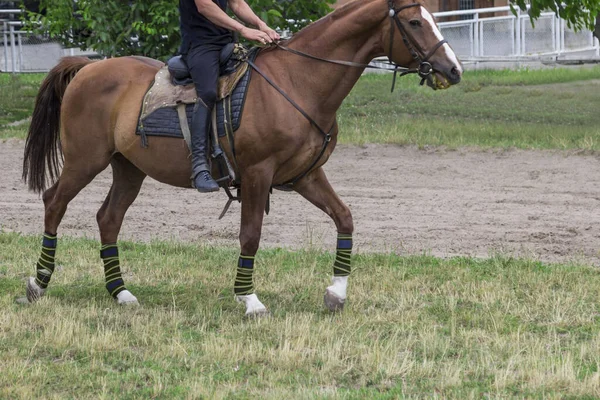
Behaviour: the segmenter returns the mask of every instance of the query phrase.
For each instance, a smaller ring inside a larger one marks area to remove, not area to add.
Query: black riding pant
[[[182,58],[186,61],[189,71],[195,85],[198,101],[193,113],[191,128],[192,180],[201,172],[209,170],[207,159],[210,149],[208,142],[208,133],[211,121],[211,114],[216,102],[217,94],[217,86],[219,75],[219,58],[222,45],[205,44],[192,47],[187,54],[182,54]]]
[[[197,94],[209,111],[213,109],[217,96],[217,84],[219,76],[219,59],[221,50],[224,46],[212,44],[205,44],[192,47],[187,54],[182,57],[187,64],[191,76],[195,85]]]

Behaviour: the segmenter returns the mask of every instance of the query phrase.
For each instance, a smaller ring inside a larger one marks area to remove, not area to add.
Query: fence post
[[[474,23],[470,23],[469,26],[469,36],[470,52],[470,56],[473,57],[475,56],[475,44],[474,40],[475,34],[475,27]]]
[[[516,55],[517,46],[516,45],[516,28],[515,19],[513,18],[510,20],[512,21],[511,32],[512,43],[511,50],[511,55]]]
[[[12,72],[13,74],[17,72],[16,67],[16,46],[15,39],[14,26],[9,24],[9,29],[11,41],[11,52]]]
[[[565,42],[565,35],[566,25],[565,21],[561,19],[560,22],[561,27],[560,32],[560,45],[559,52],[558,50],[559,55],[566,49]]]
[[[23,72],[24,68],[23,67],[23,55],[22,36],[21,31],[20,31],[16,34],[18,34],[18,41],[19,61],[19,71],[22,72]]]
[[[8,70],[8,41],[7,22],[3,22],[3,31],[4,51],[4,71],[7,72]]]
[[[515,28],[516,48],[516,56],[520,56],[521,54],[521,27],[520,10],[519,8],[515,8],[517,9],[517,14],[515,18]]]
[[[558,37],[558,33],[560,30],[559,23],[559,19],[556,15],[552,20],[552,48],[555,53],[558,53],[558,44],[559,42]]]
[[[480,35],[480,31],[479,26],[480,28],[479,19],[479,13],[474,13],[473,16],[474,38],[475,49],[474,54],[475,57],[480,56],[480,45],[481,47],[480,40],[481,40]]]
[[[520,26],[521,38],[522,43],[521,46],[521,56],[525,56],[527,52],[527,41],[526,18],[522,16],[520,16],[520,20],[519,22]]]

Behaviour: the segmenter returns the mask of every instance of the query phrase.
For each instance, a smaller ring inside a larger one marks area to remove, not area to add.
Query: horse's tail
[[[65,57],[51,70],[42,83],[36,99],[24,151],[23,171],[22,178],[28,185],[29,189],[38,193],[45,190],[47,179],[53,184],[58,178],[60,165],[62,161],[62,155],[60,143],[60,116],[62,99],[68,85],[77,72],[92,61],[85,57]]]

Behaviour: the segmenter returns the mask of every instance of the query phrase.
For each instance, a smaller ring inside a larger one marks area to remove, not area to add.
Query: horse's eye
[[[410,20],[409,22],[412,27],[421,27],[422,25],[422,24],[421,20],[417,19],[412,19],[414,20]]]

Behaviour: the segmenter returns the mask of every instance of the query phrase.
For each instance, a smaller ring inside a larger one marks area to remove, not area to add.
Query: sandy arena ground
[[[599,156],[555,151],[498,151],[419,149],[408,147],[370,145],[365,147],[339,146],[325,167],[330,181],[353,212],[355,227],[355,249],[360,252],[377,251],[392,251],[402,254],[427,253],[442,257],[459,256],[487,257],[495,252],[555,262],[575,261],[600,265],[600,160]],[[140,195],[127,214],[121,233],[121,239],[148,241],[155,238],[233,246],[238,246],[240,207],[236,202],[221,221],[218,216],[227,199],[225,193],[206,194],[170,187],[147,178]],[[336,234],[334,224],[328,217],[297,194],[276,191],[272,197],[270,215],[265,218],[261,245],[291,248],[314,247],[334,249]],[[43,203],[38,195],[28,192],[21,180],[23,141],[9,140],[0,144],[0,230],[39,235],[43,230]],[[58,234],[99,238],[95,215],[110,187],[111,173],[109,167],[71,202]]]

